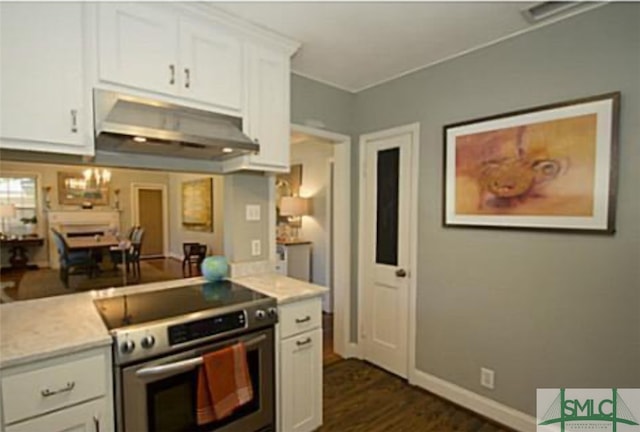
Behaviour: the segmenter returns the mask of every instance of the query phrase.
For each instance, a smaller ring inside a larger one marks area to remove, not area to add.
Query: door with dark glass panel
[[[364,214],[361,220],[364,224],[365,248],[362,312],[364,359],[405,378],[408,370],[408,279],[410,225],[411,167],[411,153],[414,136],[412,131],[401,128],[363,136],[365,153],[366,175],[362,180],[365,184]]]

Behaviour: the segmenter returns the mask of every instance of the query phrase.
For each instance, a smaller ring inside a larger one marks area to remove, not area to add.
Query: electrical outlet
[[[257,256],[261,255],[261,241],[259,240],[252,240],[251,245],[252,256]]]
[[[481,368],[480,384],[484,387],[488,388],[489,389],[494,389],[494,385],[495,373],[493,370],[485,368]]]
[[[260,219],[260,205],[259,205],[250,204],[246,205],[246,221],[259,221]]]

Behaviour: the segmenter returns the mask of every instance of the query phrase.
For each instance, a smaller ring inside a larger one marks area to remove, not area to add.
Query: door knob
[[[395,273],[397,277],[403,277],[403,278],[407,276],[407,274],[405,270],[403,269],[398,269]]]

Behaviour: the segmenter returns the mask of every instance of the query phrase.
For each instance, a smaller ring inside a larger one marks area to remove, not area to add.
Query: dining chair
[[[59,256],[60,279],[68,289],[69,277],[72,268],[81,271],[86,271],[90,278],[96,265],[96,263],[89,251],[69,251],[66,241],[63,234],[52,228],[53,237]]]
[[[114,263],[114,268],[123,261],[123,252],[125,255],[124,259],[125,263],[125,267],[124,271],[128,273],[133,272],[133,276],[138,280],[141,276],[140,260],[142,244],[145,229],[141,227],[135,227],[132,232],[130,239],[131,243],[128,249],[122,249],[115,247],[110,250],[112,262]]]
[[[186,269],[188,269],[188,273],[190,278],[192,275],[192,268],[194,264],[197,266],[196,275],[200,274],[200,266],[203,260],[205,259],[208,249],[206,244],[202,244],[195,242],[184,242],[183,245],[183,253],[184,257],[182,263],[182,267],[183,277],[186,277]]]

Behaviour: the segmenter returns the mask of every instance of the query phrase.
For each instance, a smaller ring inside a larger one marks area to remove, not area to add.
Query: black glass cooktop
[[[264,295],[232,282],[225,280],[221,281],[190,285],[171,289],[99,299],[95,299],[94,302],[105,323],[110,330],[122,327],[177,317],[201,311],[249,303],[270,298]]]

